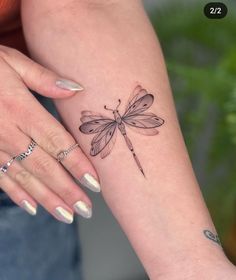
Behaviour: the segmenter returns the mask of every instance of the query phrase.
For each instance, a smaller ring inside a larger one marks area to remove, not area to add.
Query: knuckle
[[[28,67],[27,68],[29,69],[25,69],[24,73],[22,73],[22,75],[24,79],[28,79],[28,77],[34,77],[34,83],[40,85],[41,88],[44,87],[44,82],[48,75],[48,71],[42,66],[32,60],[27,58]]]
[[[48,74],[48,70],[40,65],[35,63],[35,68],[37,69],[37,73],[39,80],[44,80],[46,76],[47,78]]]
[[[31,181],[32,175],[30,174],[31,173],[25,170],[22,170],[18,172],[15,175],[15,180],[19,183],[26,188],[27,188],[31,185]]]
[[[47,77],[47,72],[45,68],[32,60],[28,58],[26,58],[27,60],[27,64],[28,64],[27,68],[24,69],[24,71],[22,71],[22,75],[21,75],[24,80],[31,79],[33,76],[34,80],[34,83],[39,85],[43,86],[43,82],[45,78],[46,75]]]
[[[0,109],[3,114],[4,118],[4,120],[7,124],[12,120],[17,120],[19,123],[24,115],[25,117],[27,113],[27,107],[25,104],[26,99],[25,96],[26,96],[25,92],[21,89],[19,89],[19,91],[16,87],[14,90],[8,89],[6,91],[2,92],[0,88],[0,92],[1,100]]]
[[[50,157],[38,156],[36,158],[35,156],[31,164],[32,172],[36,177],[40,177],[44,176],[51,170],[53,170],[53,168]]]
[[[55,157],[56,157],[59,152],[66,146],[66,148],[69,144],[67,143],[72,143],[70,134],[69,133],[65,131],[61,133],[55,130],[48,130],[45,139],[46,142],[44,144],[45,149],[52,155]]]
[[[45,79],[45,75],[46,76],[48,75],[48,71],[43,67],[36,63],[32,61],[32,67],[34,68],[36,75],[37,73],[37,78],[39,82]]]
[[[45,139],[46,141],[45,145],[44,145],[47,151],[51,154],[56,155],[58,150],[60,149],[60,144],[59,144],[61,141],[61,135],[57,132],[53,130],[48,130],[47,134]]]

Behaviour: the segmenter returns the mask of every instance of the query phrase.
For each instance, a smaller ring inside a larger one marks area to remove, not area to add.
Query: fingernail
[[[100,192],[101,188],[99,183],[98,182],[91,174],[87,173],[85,173],[79,180],[81,184],[88,188],[89,189],[95,192]]]
[[[62,207],[58,207],[55,209],[55,213],[57,217],[57,218],[63,222],[68,223],[66,224],[71,224],[73,221],[73,215],[68,211]]]
[[[88,206],[85,202],[81,201],[77,201],[73,206],[75,211],[77,212],[75,213],[77,213],[85,218],[91,218],[92,214],[92,210],[91,207]]]
[[[81,91],[85,89],[79,84],[73,81],[65,79],[61,79],[56,81],[56,86],[62,89],[73,91]]]
[[[21,203],[22,208],[23,208],[31,215],[35,216],[37,213],[37,208],[32,205],[31,203],[26,200],[23,200]]]

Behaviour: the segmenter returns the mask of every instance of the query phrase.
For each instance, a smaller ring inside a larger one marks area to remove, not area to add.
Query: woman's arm
[[[126,136],[123,128],[117,128],[117,138],[110,154],[102,160],[99,155],[90,157],[100,177],[103,196],[128,237],[151,279],[219,279],[224,279],[221,274],[227,275],[227,279],[233,279],[234,268],[227,260],[220,245],[203,234],[205,229],[217,234],[195,178],[178,123],[161,49],[139,0],[121,1],[57,1],[53,0],[40,2],[23,0],[22,10],[25,35],[32,56],[42,64],[61,74],[75,80],[79,77],[85,87],[86,93],[63,100],[55,100],[56,104],[65,124],[87,154],[90,154],[91,142],[95,134],[87,134],[81,133],[97,128],[100,123],[84,126],[79,130],[81,114],[84,110],[96,112],[110,118],[114,117],[112,112],[104,110],[104,105],[110,108],[115,108],[121,98],[119,113],[123,114],[130,95],[138,84],[153,94],[155,100],[151,106],[152,98],[149,94],[141,105],[149,107],[147,111],[133,109],[137,117],[141,118],[140,114],[152,112],[160,118],[143,121],[146,126],[157,125],[159,133],[153,136],[135,133],[126,122]],[[93,153],[98,152],[109,138],[109,134],[95,146]],[[135,158],[134,151],[146,176],[143,176],[141,168]],[[131,141],[133,146],[125,139],[127,135]],[[85,117],[83,121],[89,121],[92,117]],[[155,134],[154,130],[150,128],[150,133]],[[134,118],[134,114],[130,114],[130,119]],[[165,121],[163,125],[161,119]]]

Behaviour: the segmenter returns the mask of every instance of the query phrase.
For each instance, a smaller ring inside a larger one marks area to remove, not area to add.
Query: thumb
[[[54,98],[65,98],[71,96],[77,92],[84,89],[80,84],[74,81],[64,78],[59,77],[58,75],[35,62],[23,54],[16,50],[8,47],[0,46],[0,55],[19,75],[27,87],[43,96]]]

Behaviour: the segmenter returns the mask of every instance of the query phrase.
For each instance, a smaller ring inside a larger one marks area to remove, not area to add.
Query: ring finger
[[[92,214],[92,204],[85,192],[80,189],[78,185],[74,182],[72,178],[61,165],[60,163],[45,152],[39,145],[33,148],[28,156],[20,161],[21,165],[32,175],[30,176],[36,177],[42,184],[48,188],[55,194],[59,196],[70,208],[75,210],[76,213],[81,215],[86,218],[90,218]],[[19,151],[25,152],[29,146],[31,139],[19,130],[15,134],[16,139],[20,139],[20,141],[15,142],[13,146],[7,148],[11,149],[10,154],[19,154]]]

